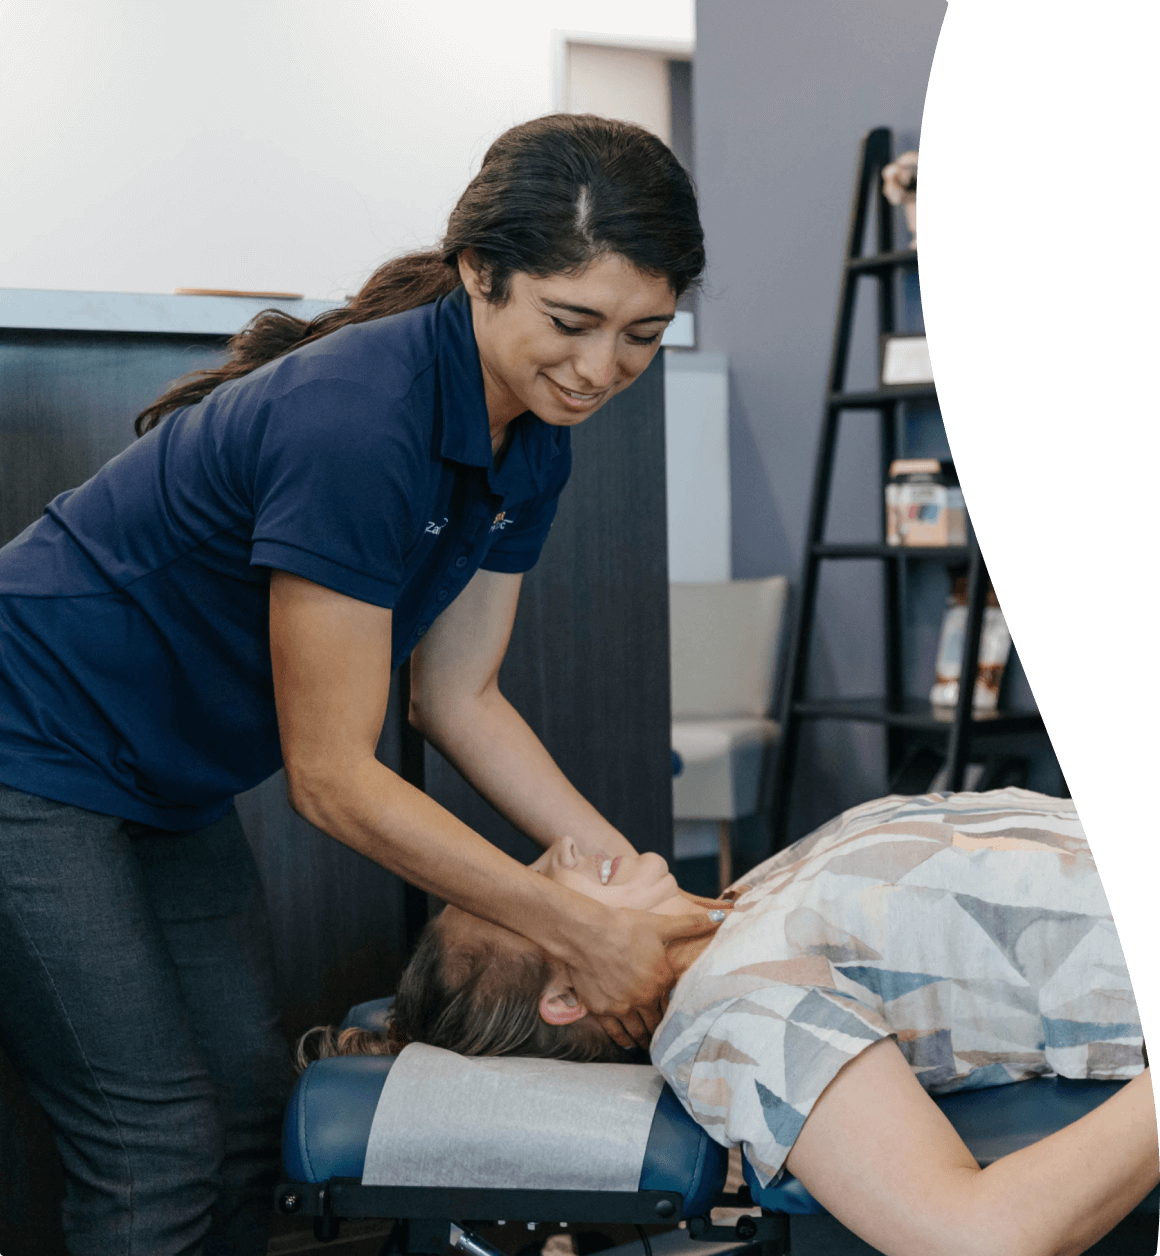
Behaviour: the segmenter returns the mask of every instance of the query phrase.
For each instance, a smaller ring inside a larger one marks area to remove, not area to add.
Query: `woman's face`
[[[676,311],[676,299],[666,278],[643,273],[618,254],[599,256],[581,273],[539,277],[523,273],[512,275],[508,300],[500,307],[485,300],[486,282],[464,256],[460,260],[460,272],[472,300],[474,329],[484,375],[487,403],[493,431],[528,409],[549,425],[570,426],[579,423],[635,380],[655,357],[664,330]]]
[[[630,854],[612,858],[602,855],[582,855],[570,837],[561,837],[529,866],[534,870],[567,887],[612,907],[652,911],[671,903],[678,911],[688,911],[688,906],[680,897],[680,891],[664,859],[656,853]]]

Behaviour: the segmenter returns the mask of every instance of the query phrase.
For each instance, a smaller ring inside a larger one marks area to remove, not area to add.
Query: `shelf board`
[[[829,719],[880,724],[894,728],[950,734],[953,712],[949,709],[936,715],[929,703],[922,699],[907,699],[901,710],[889,710],[884,698],[878,697],[853,698],[810,699],[794,703],[794,713],[802,719]],[[1000,711],[992,715],[973,718],[970,723],[971,734],[1028,732],[1043,729],[1042,718],[1037,710]]]
[[[876,390],[831,393],[828,398],[828,405],[831,410],[852,409],[881,409],[888,405],[901,401],[926,400],[937,400],[937,393],[933,383],[887,386]]]
[[[902,250],[892,252],[847,259],[847,268],[852,273],[870,273],[886,271],[899,267],[906,268],[918,266],[918,256],[916,250]]]
[[[812,554],[818,558],[833,559],[871,559],[939,561],[949,564],[970,562],[971,551],[968,546],[935,547],[931,546],[896,546],[884,544],[845,543],[820,543],[812,546]]]

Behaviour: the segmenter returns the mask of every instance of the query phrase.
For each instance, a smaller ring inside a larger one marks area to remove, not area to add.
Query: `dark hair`
[[[420,1042],[470,1056],[529,1056],[578,1061],[625,1062],[637,1057],[614,1043],[590,1015],[569,1025],[548,1025],[539,1015],[539,1002],[553,970],[546,954],[527,944],[504,946],[491,931],[450,946],[439,916],[426,925],[414,954],[401,976],[389,1028],[385,1032],[327,1027],[312,1029],[299,1041],[296,1054],[300,1069],[313,1059],[356,1054],[396,1054],[410,1042]]]
[[[401,256],[379,267],[346,306],[321,313],[309,322],[273,308],[262,312],[229,341],[229,359],[223,366],[186,375],[136,418],[135,430],[141,436],[174,409],[201,401],[217,384],[239,377],[293,349],[348,325],[397,313],[437,300],[459,286],[458,257],[464,249],[473,249],[488,286],[488,299],[499,306],[507,300],[513,273],[544,275],[579,272],[600,254],[619,254],[643,272],[666,277],[677,297],[698,280],[705,265],[703,238],[692,182],[668,147],[650,132],[634,124],[587,115],[553,114],[513,127],[494,141],[450,217],[445,237],[438,249]]]

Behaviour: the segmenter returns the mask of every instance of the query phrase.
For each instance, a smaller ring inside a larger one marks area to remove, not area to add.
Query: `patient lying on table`
[[[842,1222],[883,1251],[905,1253],[1081,1252],[1117,1222],[1160,1180],[1150,1075],[1143,1070],[1140,1024],[1124,960],[1096,869],[1071,803],[1010,788],[992,793],[883,799],[854,808],[756,868],[724,897],[725,921],[714,936],[674,942],[670,955],[678,980],[651,1046],[651,1058],[694,1118],[720,1143],[741,1146],[764,1184],[788,1169]],[[352,1031],[323,1043],[323,1052],[396,1051],[407,1041],[421,1041],[466,1054],[519,1054],[585,1060],[625,1058],[570,990],[568,975],[522,937],[449,907],[430,924],[400,984],[391,1034]],[[1012,1082],[1053,1072],[1068,1078],[1137,1079],[1075,1125],[982,1171],[927,1094]],[[612,905],[676,914],[705,910],[705,902],[682,894],[658,855],[603,862],[582,856],[563,838],[533,865],[543,874]]]

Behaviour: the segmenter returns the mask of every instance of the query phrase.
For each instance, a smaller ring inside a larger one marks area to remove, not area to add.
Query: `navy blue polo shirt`
[[[477,571],[526,572],[537,560],[570,470],[569,433],[526,413],[518,419],[500,469],[494,467],[481,371],[467,295],[460,289],[432,305],[342,329],[217,388],[200,404],[178,410],[80,487],[56,497],[41,518],[0,551],[0,782],[33,794],[174,830],[201,827],[224,814],[233,795],[259,783],[281,766],[268,637],[269,568],[289,571],[358,600],[393,609],[393,665],[400,662]]]

